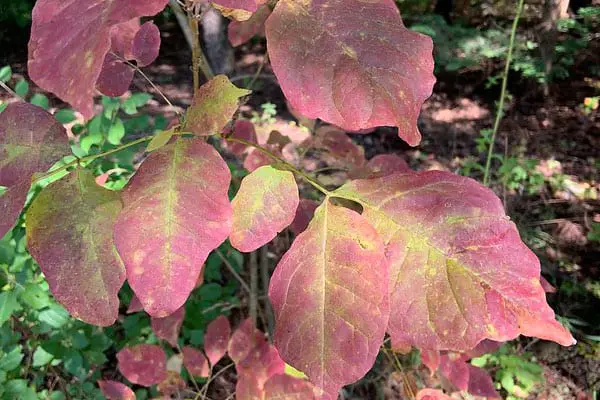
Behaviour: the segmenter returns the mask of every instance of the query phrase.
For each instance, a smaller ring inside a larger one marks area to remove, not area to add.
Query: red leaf
[[[435,350],[431,350],[421,349],[421,361],[430,371],[432,376],[438,368],[440,364],[440,355],[439,351]]]
[[[200,377],[208,377],[210,374],[210,367],[207,359],[204,354],[200,351],[186,345],[183,349],[183,362],[185,367],[192,375]]]
[[[548,306],[539,280],[540,266],[538,259],[523,243],[515,226],[505,214],[502,204],[492,191],[471,179],[440,171],[426,171],[390,175],[376,179],[354,181],[337,190],[336,195],[358,202],[363,208],[363,215],[377,230],[386,244],[386,254],[390,263],[391,316],[388,331],[395,345],[410,346],[435,350],[446,349],[461,351],[469,350],[483,339],[505,341],[522,334],[556,341],[564,345],[574,344],[574,340],[569,332],[556,321],[552,309]]]
[[[186,139],[180,138],[175,143],[167,144],[149,155],[123,192],[124,208],[115,225],[114,235],[116,245],[126,267],[128,281],[147,312],[154,317],[164,317],[174,312],[183,305],[189,294],[194,288],[203,264],[209,253],[221,244],[229,235],[231,227],[231,207],[228,197],[230,174],[228,166],[213,147],[198,139]]]
[[[140,301],[138,297],[134,294],[131,300],[127,310],[127,314],[138,312],[143,310],[143,306]]]
[[[233,131],[230,136],[233,138],[245,140],[252,143],[256,143],[256,134],[253,123],[247,120],[236,120]],[[229,142],[224,139],[224,147],[228,148],[233,154],[237,156],[241,156],[248,150],[248,146],[246,144],[234,142]]]
[[[263,166],[267,166],[273,163],[273,158],[267,155],[263,152],[257,149],[251,149],[245,159],[243,165],[244,168],[251,172],[252,172]],[[273,145],[266,145],[265,147],[277,155],[277,147]]]
[[[175,395],[183,390],[187,387],[185,380],[181,377],[179,373],[172,371],[167,371],[167,377],[157,385],[157,390],[162,394],[166,396],[165,400],[170,399]]]
[[[242,252],[251,252],[271,241],[280,232],[292,223],[298,206],[299,200],[298,188],[292,172],[280,170],[269,166],[263,166],[252,172],[243,179],[238,192],[232,202],[233,216],[232,231],[230,237],[231,245]]]
[[[155,15],[164,8],[169,0],[89,0],[83,8],[79,0],[37,0],[32,13],[32,24],[29,51],[28,73],[31,79],[40,87],[55,94],[78,110],[87,118],[93,116],[93,98],[95,94],[95,86],[100,75],[105,57],[111,47],[111,31],[113,27],[139,17]]]
[[[131,388],[122,383],[117,381],[107,380],[99,380],[98,384],[104,396],[109,400],[136,400],[135,394]]]
[[[273,375],[264,385],[264,398],[274,400],[305,400],[316,399],[314,387],[306,380],[293,377],[286,374]]]
[[[243,360],[236,364],[236,368],[238,375],[238,381],[236,385],[236,398],[240,400],[263,399],[264,384],[273,376],[279,374],[283,374],[285,369],[285,363],[281,359],[275,347],[263,341],[262,343],[254,347],[247,356]]]
[[[233,334],[228,345],[228,352],[229,356],[236,364],[245,359],[253,348],[258,345],[266,342],[264,335],[261,331],[253,327],[252,321],[246,318]]]
[[[488,399],[500,399],[501,397],[495,389],[494,383],[489,373],[484,369],[476,367],[472,365],[468,364],[469,374],[469,381],[467,391],[471,394],[475,396],[480,396],[484,397]]]
[[[469,384],[469,380],[470,372],[467,363],[457,353],[443,354],[440,358],[439,372],[457,387],[460,391],[467,390]]]
[[[253,13],[258,10],[258,5],[264,1],[260,0],[215,0],[217,1],[212,1],[212,3],[224,8],[232,10],[244,10]]]
[[[313,219],[306,230],[298,236],[275,270],[270,283],[269,294],[276,320],[274,342],[284,360],[293,367],[305,373],[314,384],[325,391],[326,397],[335,398],[340,387],[360,379],[373,365],[383,339],[389,314],[387,291],[388,274],[383,244],[375,231],[361,215],[351,210],[335,206],[326,200],[316,211]]]
[[[290,226],[290,230],[297,236],[307,228],[310,221],[313,217],[315,211],[319,204],[317,201],[306,199],[300,199],[295,218]]]
[[[229,23],[228,28],[228,38],[232,46],[236,47],[246,42],[256,35],[264,36],[264,23],[271,13],[270,8],[266,5],[262,5],[257,10],[247,21],[238,21],[234,20]]]
[[[556,292],[556,288],[549,283],[543,276],[540,276],[540,283],[546,293],[554,293]]]
[[[27,103],[11,103],[0,115],[0,186],[6,186],[6,192],[0,196],[0,238],[4,236],[14,225],[25,203],[30,186],[32,175],[36,172],[44,172],[62,157],[71,153],[65,129],[51,115],[41,108]]]
[[[185,315],[185,308],[182,306],[175,312],[163,318],[159,318],[151,317],[151,326],[153,331],[157,338],[165,340],[173,347],[177,347],[177,343],[180,331]]]
[[[449,396],[445,395],[442,391],[433,389],[422,389],[417,393],[416,400],[452,400]]]
[[[160,383],[167,378],[166,359],[166,355],[160,346],[147,344],[141,344],[124,348],[117,353],[118,367],[121,372],[130,382],[144,386],[149,386]]]
[[[342,167],[355,166],[359,167],[366,163],[364,153],[364,149],[360,146],[356,145],[346,133],[333,126],[326,126],[318,129],[315,135],[312,139],[311,147],[324,151],[323,157],[325,162],[330,165],[337,165]]]
[[[115,97],[123,95],[128,89],[134,77],[134,70],[112,54],[107,54],[104,60],[101,72],[96,83],[96,88],[102,93],[108,96]]]
[[[366,2],[359,0],[323,0],[308,2],[297,0],[280,0],[266,23],[268,51],[272,66],[284,93],[294,109],[310,118],[320,118],[351,132],[383,125],[399,126],[399,136],[412,146],[420,142],[421,136],[417,127],[417,119],[422,103],[431,93],[434,82],[433,69],[432,42],[430,38],[405,28],[393,0],[377,0]]]
[[[37,261],[47,280],[51,291],[56,298],[73,316],[91,324],[106,326],[113,324],[118,316],[119,301],[118,293],[125,280],[125,269],[114,245],[112,232],[113,226],[122,207],[120,193],[106,189],[96,184],[94,176],[89,170],[78,168],[69,175],[52,183],[42,190],[32,203],[27,212],[27,245],[32,257]]]
[[[410,172],[412,171],[404,159],[394,154],[381,154],[370,159],[364,167],[360,167],[350,171],[349,176],[350,179],[367,179],[383,177],[398,172]]]
[[[227,350],[231,334],[231,327],[228,319],[224,316],[219,316],[208,325],[204,338],[204,347],[206,355],[210,361],[211,367],[218,363],[220,359],[224,356]]]

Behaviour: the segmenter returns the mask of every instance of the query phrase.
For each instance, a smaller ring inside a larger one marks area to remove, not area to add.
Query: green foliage
[[[515,400],[528,397],[531,393],[535,386],[543,382],[542,367],[536,363],[534,358],[527,354],[517,354],[511,345],[504,345],[496,352],[492,354],[487,354],[471,360],[471,364],[478,367],[497,370],[494,376],[498,389],[502,388],[508,393],[507,400]]]

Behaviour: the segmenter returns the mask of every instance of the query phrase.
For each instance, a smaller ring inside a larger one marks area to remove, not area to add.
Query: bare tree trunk
[[[557,25],[557,21],[568,16],[567,11],[569,4],[569,0],[545,0],[544,9],[539,32],[540,40],[540,47],[541,55],[544,66],[545,81],[544,82],[544,95],[549,96],[549,82],[553,66],[554,56],[554,51],[558,36]]]

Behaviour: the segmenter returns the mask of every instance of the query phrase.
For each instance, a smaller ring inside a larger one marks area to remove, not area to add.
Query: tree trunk
[[[543,15],[539,33],[540,39],[540,47],[541,55],[544,66],[544,72],[545,76],[544,85],[544,95],[549,96],[549,80],[550,82],[554,58],[554,51],[558,35],[557,26],[557,21],[568,16],[567,10],[569,5],[569,0],[545,0]]]

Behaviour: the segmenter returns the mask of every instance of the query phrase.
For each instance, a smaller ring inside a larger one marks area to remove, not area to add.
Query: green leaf
[[[152,97],[153,96],[147,93],[134,93],[136,94],[132,94],[128,100],[132,102],[137,107],[141,107],[147,104],[150,99],[151,101]]]
[[[38,106],[46,110],[48,110],[49,106],[49,99],[43,94],[39,93],[35,93],[30,100],[30,103],[34,105]]]
[[[25,284],[25,289],[20,295],[20,301],[34,309],[38,310],[47,307],[51,302],[48,293],[39,286],[39,284],[31,283]]]
[[[9,319],[13,312],[19,308],[19,305],[17,301],[17,294],[15,291],[13,291],[0,293],[0,326]]]
[[[21,362],[24,357],[22,350],[22,346],[18,345],[20,346],[15,346],[12,350],[5,354],[0,359],[0,369],[7,371],[11,371],[15,369],[20,366]]]
[[[123,123],[121,119],[117,118],[110,128],[108,134],[108,143],[115,145],[120,145],[121,141],[125,134],[125,128]]]
[[[40,346],[38,346],[34,352],[33,357],[33,367],[40,367],[45,365],[49,363],[55,357],[50,353],[49,353]]]
[[[0,113],[4,111],[8,105],[8,103],[2,102],[0,102]]]
[[[156,150],[162,147],[167,144],[172,137],[174,132],[172,129],[167,131],[162,131],[155,135],[148,145],[146,151],[151,152]]]
[[[70,109],[62,109],[57,111],[54,115],[57,120],[61,123],[63,124],[67,124],[74,121],[76,118],[74,111]]]
[[[9,81],[11,79],[12,75],[12,71],[10,66],[9,65],[3,66],[5,67],[0,68],[0,81],[5,82]]]
[[[20,97],[23,98],[28,94],[29,90],[29,86],[28,82],[24,80],[20,80],[16,85],[14,91],[15,89],[15,93]]]
[[[204,301],[209,302],[215,301],[221,298],[222,294],[222,287],[215,283],[207,283],[209,284],[204,284],[199,288],[198,293],[199,297]]]
[[[78,351],[73,350],[69,350],[63,359],[64,365],[66,371],[77,377],[81,378],[85,376],[86,371],[83,365],[83,359],[81,355]]]
[[[52,304],[48,309],[40,312],[38,319],[42,322],[46,323],[52,327],[57,329],[61,327],[66,324],[69,319],[69,315],[66,310],[62,307],[56,304]]]
[[[123,102],[122,107],[123,111],[127,114],[129,115],[133,115],[137,113],[137,108],[136,103],[132,98],[128,98]]]

